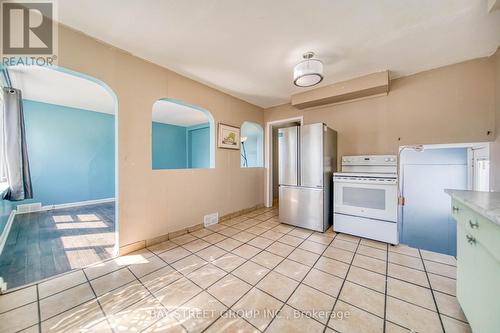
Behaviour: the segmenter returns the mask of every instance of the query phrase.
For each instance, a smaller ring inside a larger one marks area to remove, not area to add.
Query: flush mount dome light
[[[314,52],[308,52],[303,55],[304,60],[296,65],[294,68],[294,85],[301,87],[308,87],[313,86],[319,83],[323,80],[323,65],[321,61],[317,59],[313,59],[314,56]]]

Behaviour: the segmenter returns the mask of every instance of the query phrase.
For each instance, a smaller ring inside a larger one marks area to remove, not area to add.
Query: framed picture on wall
[[[221,123],[218,123],[218,148],[240,150],[240,129],[241,128]]]

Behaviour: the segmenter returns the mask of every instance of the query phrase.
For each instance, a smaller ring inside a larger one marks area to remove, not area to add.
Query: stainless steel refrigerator
[[[278,129],[279,183],[279,214],[280,222],[317,231],[323,232],[333,223],[333,213],[332,194],[333,190],[332,175],[336,171],[337,147],[337,132],[321,123],[284,128]]]

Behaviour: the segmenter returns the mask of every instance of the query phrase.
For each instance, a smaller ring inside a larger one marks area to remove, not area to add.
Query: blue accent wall
[[[208,123],[189,127],[178,126],[174,125],[155,122],[152,123],[152,165],[153,169],[174,169],[197,168],[210,168],[210,128]]]
[[[11,210],[20,204],[40,202],[44,205],[52,205],[115,197],[115,116],[98,112],[27,100],[23,100],[27,144],[34,198],[29,200],[10,202],[3,200],[0,206],[0,232],[7,220]]]
[[[115,116],[108,114],[27,100],[23,100],[23,104],[25,116],[26,133],[34,196],[33,202],[40,202],[44,205],[59,204],[115,197]]]
[[[187,148],[186,131],[186,127],[172,125],[163,123],[153,122],[152,125],[152,165],[153,169],[182,169],[187,167],[187,157],[186,152]]]
[[[210,130],[208,122],[207,124],[200,125],[188,128],[188,168],[210,168],[210,151],[209,147],[210,141]]]

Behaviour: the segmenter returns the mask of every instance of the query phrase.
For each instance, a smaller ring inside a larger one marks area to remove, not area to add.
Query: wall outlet
[[[42,207],[42,204],[40,203],[33,203],[31,204],[26,204],[18,205],[17,208],[17,213],[25,213],[36,212],[41,211]]]
[[[214,214],[209,214],[204,216],[204,225],[205,227],[216,224],[218,223],[219,217],[218,213],[212,213]]]

